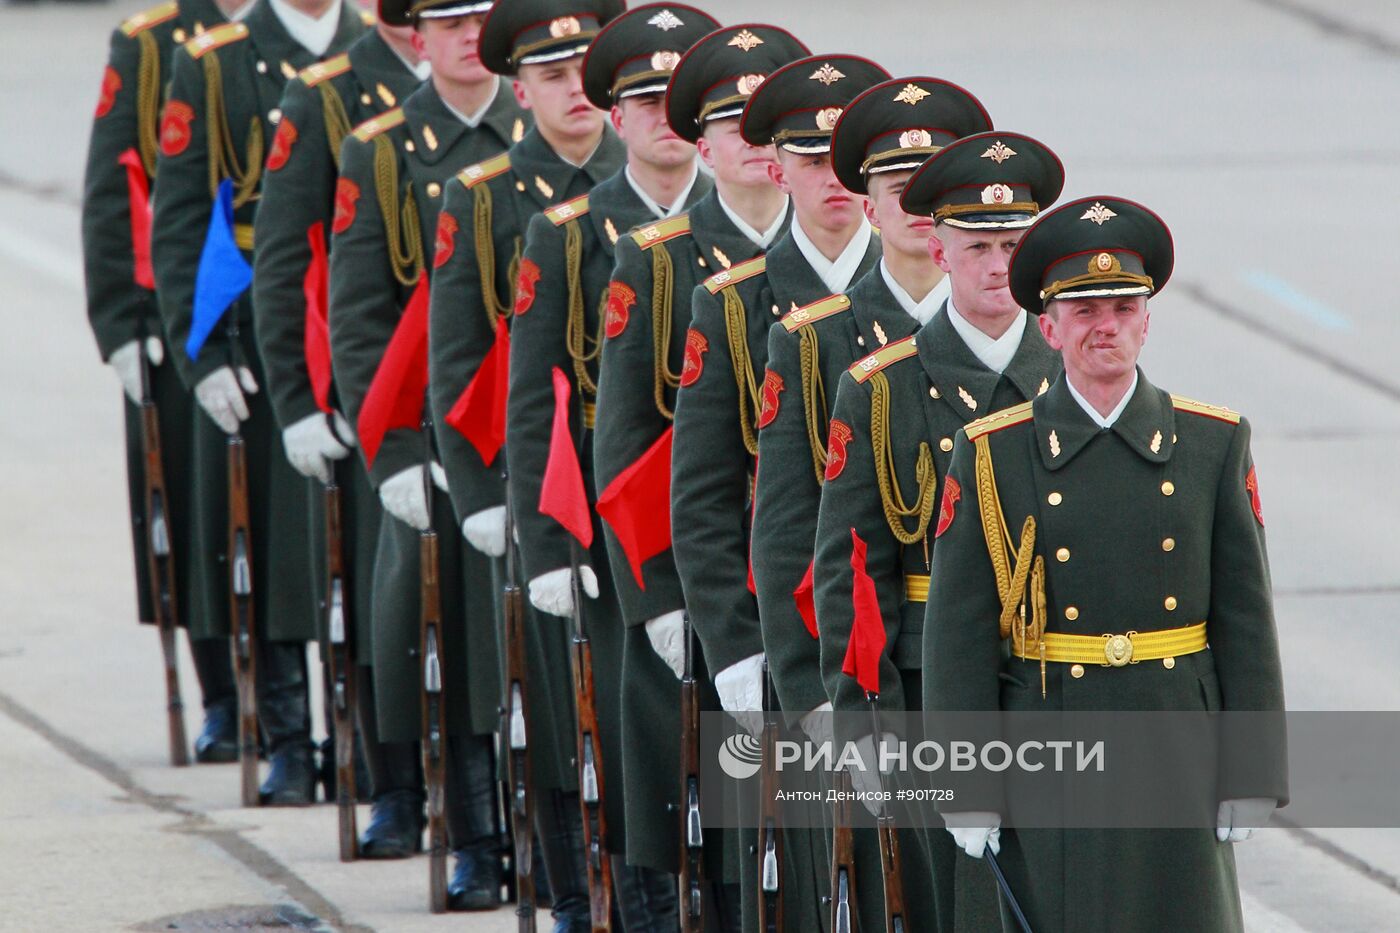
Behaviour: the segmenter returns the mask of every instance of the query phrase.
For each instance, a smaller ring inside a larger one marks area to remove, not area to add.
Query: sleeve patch
[[[357,201],[360,195],[360,190],[357,184],[344,176],[337,180],[334,202],[334,214],[332,228],[332,232],[337,234],[346,231],[353,223],[355,218]]]
[[[960,485],[955,477],[949,476],[945,480],[944,487],[935,534],[935,539],[942,536],[951,526],[954,520],[956,507],[962,496]]]
[[[613,281],[609,285],[609,291],[606,308],[605,334],[608,339],[614,339],[624,332],[629,320],[630,310],[636,303],[637,297],[634,290],[623,282]]]
[[[690,328],[687,333],[683,368],[679,382],[680,386],[685,387],[692,385],[699,379],[703,371],[703,357],[709,348],[708,341],[704,334],[694,328]]]
[[[266,166],[269,171],[277,171],[285,166],[290,156],[291,150],[298,137],[298,131],[292,120],[284,115],[278,125],[267,160]]]
[[[780,374],[771,369],[767,368],[761,392],[762,403],[757,424],[758,429],[766,428],[777,416],[780,404],[780,396],[784,388],[784,383]]]
[[[527,258],[522,260],[519,269],[515,295],[514,314],[518,316],[527,313],[533,305],[536,295],[536,288],[541,276],[541,270],[533,260]]]
[[[110,65],[105,68],[103,76],[99,100],[95,112],[95,117],[99,119],[105,117],[111,110],[114,105],[117,93],[122,88],[122,80],[120,74]]]
[[[166,103],[163,113],[160,134],[160,145],[162,153],[168,157],[174,157],[185,151],[192,138],[191,124],[195,118],[195,111],[191,105],[183,101],[172,98]]]
[[[457,220],[450,214],[444,211],[439,213],[435,239],[433,266],[438,269],[449,261],[455,250],[455,235],[459,228]]]
[[[1255,517],[1261,527],[1265,524],[1262,512],[1262,507],[1255,465],[1251,465],[1245,480],[1245,487],[1251,498],[1252,509]]]
[[[825,481],[830,482],[836,479],[843,471],[847,461],[847,445],[853,436],[852,429],[844,422],[838,419],[832,419],[829,428],[828,453],[825,475]]]

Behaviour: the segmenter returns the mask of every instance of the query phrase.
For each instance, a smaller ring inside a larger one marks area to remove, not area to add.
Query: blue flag
[[[232,181],[226,179],[220,183],[212,209],[209,227],[199,262],[195,286],[191,330],[184,349],[191,360],[196,359],[212,331],[232,304],[247,290],[252,280],[252,268],[244,258],[234,238]]]

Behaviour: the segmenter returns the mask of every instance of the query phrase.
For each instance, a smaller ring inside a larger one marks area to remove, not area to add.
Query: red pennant
[[[596,507],[599,515],[612,529],[622,547],[639,588],[645,590],[642,568],[644,562],[670,548],[672,544],[670,516],[670,488],[673,428],[669,426],[646,452],[616,477],[599,496]]]
[[[324,231],[324,222],[319,221],[308,228],[307,235],[311,256],[303,280],[303,291],[305,298],[305,318],[303,351],[313,395],[319,409],[328,414],[332,411],[329,399],[332,376],[332,367],[328,320],[328,262]]]
[[[560,367],[554,366],[552,370],[555,405],[549,452],[541,488],[538,511],[555,519],[586,548],[592,547],[593,529],[580,466],[570,429],[570,401],[572,390],[571,382]]]
[[[814,590],[814,560],[809,565],[801,581],[793,594],[796,607],[809,634],[814,640],[819,637],[815,613]]]
[[[1250,495],[1252,508],[1257,521],[1263,527],[1265,522],[1262,513],[1262,506],[1255,466],[1251,464],[1245,483],[1246,489]]]
[[[122,87],[121,75],[109,64],[104,72],[99,101],[96,108],[95,117],[99,119],[106,116],[111,110],[114,104],[117,93]]]
[[[853,574],[853,622],[842,670],[848,675],[853,676],[866,692],[875,695],[879,695],[879,666],[886,645],[887,637],[880,610],[874,582],[867,572],[866,563],[867,546],[852,527],[851,532],[853,544],[851,563]]]
[[[935,539],[939,538],[946,532],[953,522],[955,515],[956,505],[961,498],[961,492],[960,485],[955,477],[949,476],[945,480],[944,490],[940,506],[938,522],[935,533]]]
[[[427,368],[428,280],[424,275],[419,281],[406,306],[366,394],[357,423],[359,438],[368,466],[372,467],[385,434],[390,430],[403,428],[416,429],[420,427],[428,377]]]
[[[505,442],[509,369],[510,338],[507,321],[504,317],[498,321],[494,343],[475,374],[444,419],[476,448],[485,465],[490,466]]]
[[[141,287],[153,290],[155,286],[151,258],[152,209],[149,193],[149,183],[143,163],[135,148],[128,148],[118,158],[118,163],[125,168],[129,200],[130,227],[134,265],[134,281]]]
[[[191,124],[194,120],[196,115],[192,106],[186,102],[171,98],[164,107],[160,134],[160,147],[163,154],[169,158],[178,155],[186,149],[192,138]]]

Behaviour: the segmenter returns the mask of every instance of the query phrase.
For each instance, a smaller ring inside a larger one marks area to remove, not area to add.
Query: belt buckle
[[[1117,667],[1123,667],[1133,662],[1134,646],[1132,638],[1137,632],[1131,631],[1125,634],[1107,634],[1103,635],[1105,661],[1104,666]]]

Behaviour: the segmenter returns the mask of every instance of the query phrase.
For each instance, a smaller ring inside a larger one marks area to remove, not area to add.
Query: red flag
[[[570,381],[561,368],[554,366],[552,370],[555,405],[549,452],[542,483],[538,512],[554,518],[586,548],[592,545],[593,529],[580,466],[570,429],[570,403],[572,388]]]
[[[358,418],[359,438],[368,466],[372,467],[382,440],[389,430],[401,428],[419,429],[428,377],[427,365],[428,279],[423,276],[409,299],[368,390]]]
[[[137,285],[152,291],[155,287],[151,257],[151,243],[152,209],[149,194],[149,184],[142,161],[135,148],[128,148],[119,157],[117,162],[126,169],[129,202],[130,224],[134,264],[134,279]]]
[[[444,419],[476,448],[485,465],[490,466],[506,440],[506,422],[509,370],[510,337],[506,318],[502,317],[497,324],[495,340],[476,373]]]
[[[323,222],[319,221],[308,228],[307,234],[311,255],[303,280],[303,292],[305,297],[304,356],[314,398],[319,409],[327,414],[332,411],[329,399],[332,376],[332,370],[328,323],[328,263]]]
[[[814,640],[819,637],[815,614],[814,591],[814,560],[809,565],[802,579],[793,594],[797,609],[808,632]]]
[[[879,667],[887,639],[874,584],[866,569],[867,546],[852,527],[851,532],[853,544],[851,563],[853,574],[853,622],[842,670],[848,675],[854,676],[862,688],[870,694],[879,695]]]
[[[672,543],[670,516],[670,483],[672,454],[673,428],[669,426],[651,447],[613,480],[597,499],[597,510],[601,518],[609,524],[621,544],[639,588],[646,590],[641,565],[647,560],[669,549]]]

